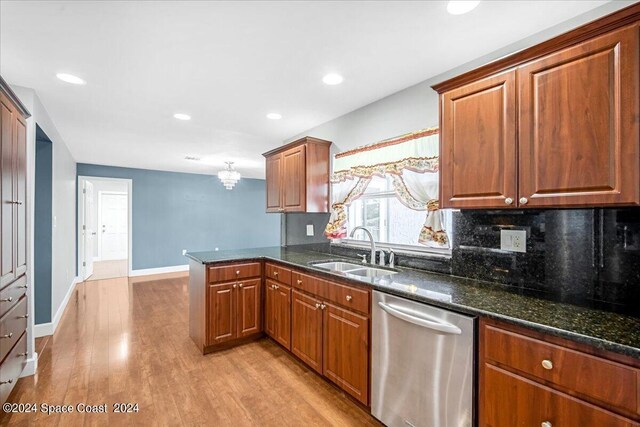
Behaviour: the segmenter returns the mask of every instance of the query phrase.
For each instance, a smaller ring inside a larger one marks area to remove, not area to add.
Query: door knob
[[[528,203],[528,199],[525,197],[521,197],[519,200],[520,204],[524,205]]]
[[[509,197],[507,197],[504,201],[506,205],[511,205],[513,203],[513,199]]]

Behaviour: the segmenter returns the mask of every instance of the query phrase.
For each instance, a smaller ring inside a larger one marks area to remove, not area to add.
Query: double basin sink
[[[315,267],[335,272],[345,273],[347,275],[363,278],[375,278],[389,276],[397,273],[395,271],[367,266],[365,265],[339,261],[332,261],[330,262],[321,262],[309,263]]]

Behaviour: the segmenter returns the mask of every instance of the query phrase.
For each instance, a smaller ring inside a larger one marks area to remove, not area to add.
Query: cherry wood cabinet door
[[[640,108],[639,79],[640,58],[639,29],[637,24],[601,36],[526,64],[518,69],[519,95],[519,190],[520,204],[535,207],[561,207],[591,205],[620,205],[640,203],[640,144],[638,112]]]
[[[282,154],[275,154],[266,158],[266,212],[279,212],[283,209],[282,198]]]
[[[275,326],[275,340],[279,342],[281,345],[290,350],[291,346],[291,287],[280,284],[278,284],[275,290],[275,297],[276,301],[275,308],[275,315],[276,319]]]
[[[235,290],[238,285],[234,282],[208,285],[208,313],[207,317],[208,321],[208,341],[207,345],[213,345],[218,344],[235,339],[237,335],[236,320],[237,320],[236,309],[236,294]]]
[[[441,99],[440,181],[440,208],[507,208],[515,206],[517,179],[516,102],[515,71],[513,70],[480,80],[442,94]]]
[[[306,209],[306,178],[305,155],[305,146],[301,145],[290,149],[282,153],[282,168],[283,168],[281,185],[282,189],[283,207],[286,212],[304,212]]]
[[[277,305],[277,293],[275,287],[277,283],[268,279],[267,278],[265,289],[265,333],[275,340],[277,335],[276,329]]]
[[[318,373],[322,374],[322,311],[320,307],[320,303],[314,298],[305,295],[293,289],[292,300],[292,322],[291,345],[291,351]]]
[[[15,125],[17,112],[14,107],[4,95],[0,94],[0,148],[1,152],[0,185],[0,233],[2,237],[0,245],[0,288],[17,278],[15,267],[15,240],[16,240],[14,223],[15,219],[15,211],[13,202],[15,198],[15,168],[14,157]]]
[[[16,278],[26,273],[27,268],[27,247],[26,249],[27,235],[26,225],[27,219],[26,200],[27,174],[26,169],[27,165],[26,154],[27,149],[26,134],[26,121],[18,114],[16,114],[15,131],[15,141],[14,145],[15,155],[15,160],[16,198],[18,203],[15,205],[16,213],[16,240],[15,247],[16,253],[15,257],[16,261]]]
[[[638,423],[612,413],[516,375],[493,365],[485,364],[484,369],[484,384],[481,391],[480,426],[485,427],[575,426],[639,427]]]
[[[330,305],[326,305],[323,311],[324,315],[323,323],[324,333],[324,352],[323,356],[324,368],[324,375],[362,403],[368,406],[369,362],[369,322],[368,318],[346,310]]]
[[[261,283],[261,279],[252,279],[254,280],[239,281],[236,288],[237,292],[237,337],[239,338],[258,333],[262,331],[262,316]]]

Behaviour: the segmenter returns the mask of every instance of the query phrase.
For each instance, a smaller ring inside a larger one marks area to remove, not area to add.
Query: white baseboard
[[[37,370],[38,360],[38,353],[34,352],[31,358],[27,359],[27,362],[25,367],[23,371],[20,376],[20,377],[24,377],[31,376],[35,374]]]
[[[70,286],[60,306],[57,311],[53,317],[52,322],[41,324],[34,325],[34,335],[36,338],[50,335],[54,334],[57,327],[69,301],[76,287],[77,283],[82,281],[79,277],[75,277]]]
[[[159,274],[179,272],[188,271],[189,267],[188,265],[180,265],[178,266],[164,267],[158,268],[142,269],[136,270],[132,270],[129,275],[131,277]]]

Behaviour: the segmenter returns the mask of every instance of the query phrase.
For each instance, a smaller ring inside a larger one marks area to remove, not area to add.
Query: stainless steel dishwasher
[[[474,419],[474,354],[475,318],[383,293],[374,290],[373,295],[372,330],[372,386],[371,406],[373,415],[389,427],[461,427],[472,426]]]

